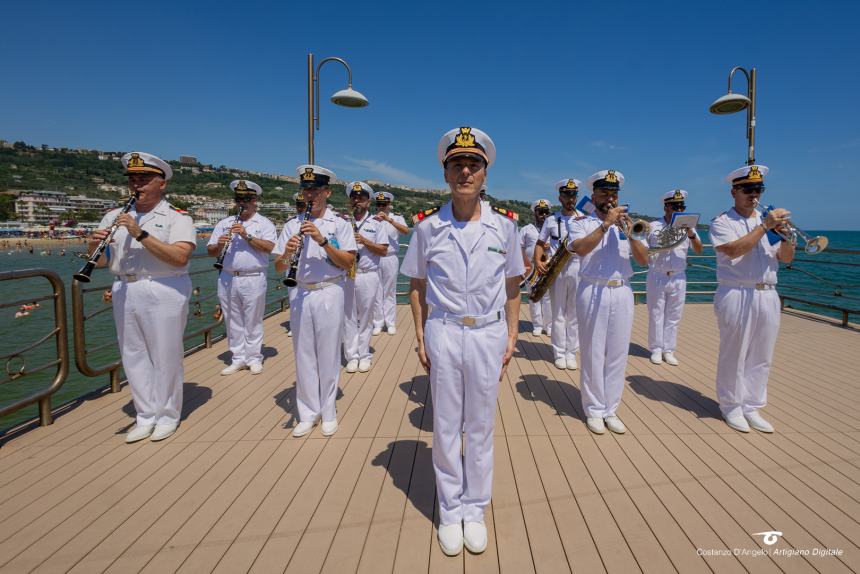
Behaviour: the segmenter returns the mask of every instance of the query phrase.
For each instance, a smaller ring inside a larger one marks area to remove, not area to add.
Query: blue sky
[[[316,162],[332,168],[342,179],[376,179],[416,186],[443,187],[442,173],[434,153],[443,132],[461,125],[477,126],[492,135],[499,156],[488,177],[492,195],[527,200],[553,196],[552,183],[566,177],[585,179],[597,169],[614,168],[626,174],[624,200],[639,212],[659,214],[661,194],[677,186],[690,191],[689,208],[711,218],[731,205],[724,175],[746,162],[745,115],[713,116],[706,108],[725,91],[727,74],[734,65],[758,68],[757,160],[771,168],[765,200],[790,209],[803,228],[858,229],[860,158],[860,62],[856,26],[860,12],[857,3],[733,2],[456,3],[226,2],[149,3],[15,3],[5,8],[1,27],[6,53],[0,101],[0,138],[71,147],[150,151],[170,159],[189,153],[204,162],[278,173],[292,173],[307,157],[306,55],[345,57],[353,69],[354,87],[370,98],[371,106],[354,111],[328,103],[328,96],[346,84],[346,73],[338,64],[326,64],[321,75],[321,129],[316,135]],[[747,90],[742,76],[736,76],[736,91]]]

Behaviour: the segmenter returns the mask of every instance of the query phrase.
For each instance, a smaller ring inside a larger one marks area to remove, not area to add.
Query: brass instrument
[[[823,252],[827,247],[829,243],[829,239],[825,236],[821,236],[811,237],[800,229],[787,221],[784,226],[783,230],[776,229],[772,230],[783,239],[796,246],[798,237],[803,240],[804,246],[803,248],[804,252],[811,255]],[[762,218],[766,217],[769,211],[773,210],[773,206],[767,206],[762,212],[758,208],[760,204],[758,199],[754,198],[754,209],[759,212]]]
[[[537,271],[537,265],[526,281],[533,281],[529,294],[529,300],[536,303],[541,300],[566,264],[574,254],[569,248],[571,245],[567,237],[560,241],[559,247],[550,259],[547,265],[547,272],[541,275]]]
[[[305,236],[300,232],[301,240],[298,247],[291,258],[290,267],[287,276],[282,281],[283,284],[288,287],[293,287],[297,286],[297,274],[299,261],[303,248]],[[313,205],[313,201],[309,201],[305,213],[300,216],[301,220],[300,227],[307,220],[309,220]]]
[[[643,219],[633,220],[626,214],[629,209],[629,204],[623,204],[625,211],[618,220],[617,224],[619,228],[628,238],[639,241],[643,241],[647,239],[650,226],[649,222]],[[611,201],[609,204],[610,209],[618,205]]]
[[[231,232],[230,236],[223,246],[213,266],[219,270],[223,269],[223,262],[227,252],[232,242],[233,236]],[[240,204],[239,206],[239,210],[233,223],[234,225],[241,221],[241,217],[245,207],[244,205]]]
[[[111,241],[119,227],[118,220],[120,216],[129,212],[134,207],[139,194],[135,193],[130,198],[110,226],[108,235],[101,241],[93,253],[85,264],[78,272],[72,276],[80,282],[89,283],[91,280],[91,275],[101,256]]]
[[[354,257],[353,262],[350,268],[347,272],[347,279],[355,279],[357,272],[357,263],[359,254],[356,251],[356,256]],[[352,226],[354,233],[357,234],[359,230],[358,229],[355,219],[351,211],[349,215],[349,220]]]

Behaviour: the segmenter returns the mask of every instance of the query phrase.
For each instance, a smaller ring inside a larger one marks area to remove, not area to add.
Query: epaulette
[[[712,219],[711,221],[715,221],[718,218],[722,216],[727,214],[727,211],[725,211],[721,213],[713,218]]]
[[[442,206],[436,206],[418,212],[412,216],[412,221],[413,225],[417,224],[429,217],[434,215],[439,212]]]
[[[512,220],[516,222],[519,220],[519,215],[515,212],[511,210],[502,208],[501,207],[490,205],[491,209],[495,212]]]
[[[297,218],[298,216],[296,215],[291,217],[289,217],[286,221],[285,219],[285,224],[290,221]]]
[[[174,210],[181,214],[183,214],[187,215],[188,211],[175,206],[172,204],[168,203],[169,208]]]

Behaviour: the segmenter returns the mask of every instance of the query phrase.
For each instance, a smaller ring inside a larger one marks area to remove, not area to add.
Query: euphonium
[[[804,252],[808,254],[816,254],[820,253],[826,249],[829,243],[829,239],[825,236],[821,236],[811,237],[789,221],[785,223],[783,230],[776,229],[772,230],[783,239],[796,246],[798,237],[802,239],[804,243]],[[769,211],[773,210],[773,206],[768,206],[762,211],[758,210],[760,203],[758,199],[754,198],[754,209],[759,212],[762,218],[766,217]]]
[[[93,253],[85,264],[78,272],[74,274],[74,278],[81,282],[89,283],[91,280],[91,275],[101,256],[111,241],[119,227],[118,220],[120,216],[129,212],[134,206],[137,200],[138,194],[134,193],[130,198],[110,226],[108,235],[101,241]]]
[[[286,287],[294,287],[298,285],[297,276],[298,266],[304,243],[304,236],[300,231],[300,242],[298,247],[291,258],[290,267],[287,275],[282,282]],[[313,205],[313,201],[309,201],[305,212],[302,216],[300,226],[307,220],[309,219]]]

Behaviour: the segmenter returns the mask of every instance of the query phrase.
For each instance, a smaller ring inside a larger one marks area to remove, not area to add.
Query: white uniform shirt
[[[717,278],[719,283],[732,285],[739,284],[752,286],[756,283],[776,284],[779,265],[776,255],[781,243],[771,245],[765,233],[754,248],[743,256],[733,259],[718,251],[716,252],[717,264]],[[737,240],[746,235],[762,222],[759,212],[754,211],[751,217],[745,218],[733,208],[711,220],[709,235],[715,247]]]
[[[580,212],[575,210],[573,215],[567,216],[558,211],[547,217],[540,231],[539,238],[540,241],[548,244],[547,256],[551,257],[559,247],[562,240],[568,237],[571,233],[573,223],[579,217],[584,215]],[[577,254],[572,254],[572,259],[577,258]],[[532,258],[533,252],[530,256]]]
[[[649,255],[649,269],[658,273],[675,272],[681,272],[686,270],[688,249],[691,243],[691,238],[686,238],[677,246],[671,250],[654,253]],[[668,225],[662,219],[650,222],[650,230],[647,240],[649,245],[653,247],[657,247],[657,234]],[[693,230],[697,237],[698,237],[697,231]]]
[[[535,246],[539,238],[539,232],[537,228],[534,224],[528,224],[519,230],[519,234],[520,246],[528,259],[533,261]]]
[[[405,276],[427,280],[426,299],[429,306],[460,316],[483,316],[502,309],[507,301],[505,279],[523,275],[524,269],[515,222],[491,210],[488,205],[481,203],[481,215],[474,228],[457,228],[450,202],[443,206],[437,214],[428,218],[415,228],[400,271]]]
[[[621,239],[618,225],[611,225],[609,230],[602,234],[601,240],[593,250],[581,258],[580,271],[581,276],[585,278],[603,281],[623,279],[628,280],[634,273],[630,262],[631,254],[631,247],[628,238]],[[588,236],[601,224],[601,220],[593,216],[582,219],[571,222],[571,236],[574,241]]]
[[[109,268],[112,274],[117,275],[137,274],[142,275],[150,274],[166,276],[171,274],[180,275],[188,272],[188,264],[178,267],[161,260],[151,253],[140,243],[130,236],[126,227],[119,227],[109,245]],[[180,213],[170,207],[167,201],[162,200],[148,213],[139,213],[133,208],[129,213],[137,222],[140,227],[154,237],[166,243],[188,242],[196,246],[196,231],[191,217]],[[99,225],[99,229],[109,228],[120,212],[119,208],[106,213]]]
[[[361,220],[356,220],[355,224],[359,234],[373,243],[386,244],[389,234],[383,225],[391,226],[385,222],[377,220],[367,212]],[[365,246],[359,244],[358,249],[359,257],[357,263],[357,270],[365,272],[377,271],[379,265],[380,256],[373,253]]]
[[[305,237],[298,267],[297,280],[303,283],[316,283],[322,281],[331,281],[343,276],[345,271],[335,265],[329,260],[324,248],[310,237]],[[329,241],[335,248],[348,251],[356,251],[357,248],[351,225],[339,216],[328,207],[321,217],[309,219]]]
[[[272,251],[273,256],[283,255],[286,250],[286,244],[292,236],[298,234],[305,214],[300,214],[302,215],[292,217],[285,221],[284,225],[275,243],[275,246]]]
[[[269,253],[253,248],[241,235],[235,234],[232,239],[223,262],[225,271],[229,272],[240,271],[254,271],[266,269],[268,265]],[[241,222],[249,234],[258,239],[276,242],[276,229],[273,223],[267,218],[256,212],[249,220]],[[219,237],[227,233],[236,220],[236,216],[232,216],[219,221],[214,228],[207,245],[217,245]]]
[[[379,221],[380,225],[384,231],[384,237],[381,231],[378,237],[378,243],[387,243],[389,247],[386,256],[396,256],[399,252],[399,246],[400,232],[392,225],[386,221]],[[400,224],[406,226],[406,223],[403,217],[397,214],[389,214],[390,218]]]

